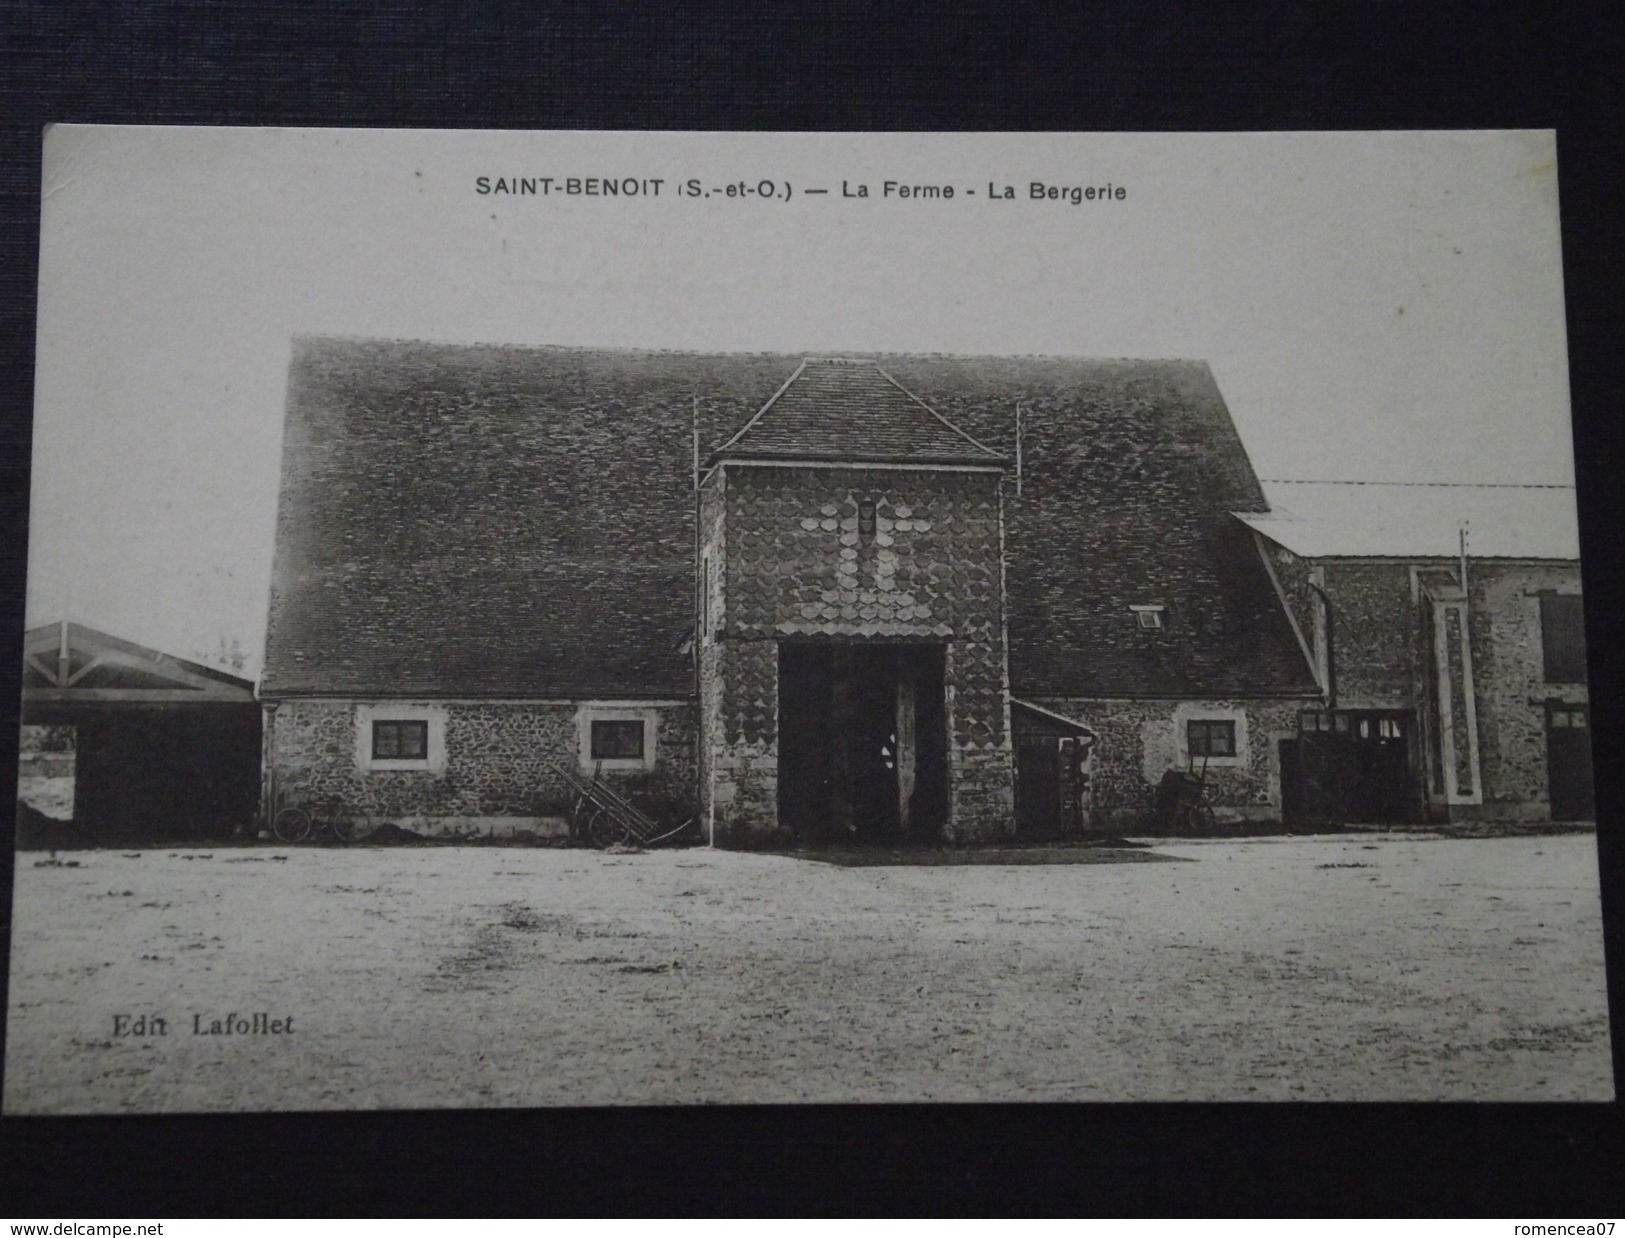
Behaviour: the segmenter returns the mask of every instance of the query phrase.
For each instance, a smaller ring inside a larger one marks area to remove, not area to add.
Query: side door
[[[1594,820],[1591,736],[1588,705],[1551,701],[1546,706],[1547,765],[1552,819],[1559,821]]]
[[[1035,841],[1056,839],[1064,829],[1061,749],[1056,737],[1044,733],[1023,736],[1018,745],[1017,792],[1018,836]]]

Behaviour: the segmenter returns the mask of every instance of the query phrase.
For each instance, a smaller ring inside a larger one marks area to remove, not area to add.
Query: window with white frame
[[[1187,742],[1187,751],[1190,757],[1197,759],[1208,758],[1234,758],[1237,754],[1236,721],[1229,719],[1189,719],[1186,724]]]
[[[361,704],[356,707],[355,757],[358,768],[365,771],[391,771],[444,773],[447,766],[445,734],[446,710],[444,705],[378,702]]]
[[[591,756],[594,761],[631,759],[642,760],[645,746],[645,725],[642,719],[592,719],[590,726],[590,744]]]
[[[392,720],[374,719],[372,723],[372,756],[374,760],[428,760],[429,722],[425,719]]]
[[[597,770],[627,772],[649,771],[655,768],[658,709],[635,704],[593,703],[581,707],[577,714],[579,764],[584,772]]]
[[[1160,605],[1132,605],[1128,608],[1134,616],[1138,627],[1143,630],[1153,631],[1162,629],[1164,625],[1164,607]]]

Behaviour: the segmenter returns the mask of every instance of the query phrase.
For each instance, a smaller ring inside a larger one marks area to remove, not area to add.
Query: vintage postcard
[[[46,135],[17,867],[3,1098],[7,1114],[798,1102],[1605,1099],[1612,1097],[1553,135],[1547,132],[1128,135],[514,133],[62,127]]]

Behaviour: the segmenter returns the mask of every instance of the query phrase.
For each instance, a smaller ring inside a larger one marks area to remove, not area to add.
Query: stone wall
[[[372,702],[299,698],[267,707],[265,749],[268,774],[283,802],[342,807],[345,812],[378,817],[428,834],[562,833],[570,802],[570,790],[556,767],[581,771],[579,704],[567,702]],[[675,824],[694,813],[695,735],[693,707],[685,704],[656,709],[654,769],[646,771],[604,773],[604,778],[646,812]],[[366,706],[397,706],[431,714],[444,729],[445,770],[365,769],[358,747],[358,717]]]
[[[1586,685],[1545,683],[1539,592],[1580,592],[1579,565],[1505,565],[1469,564],[1471,642],[1480,757],[1486,815],[1550,817],[1550,804],[1546,768],[1546,700],[1582,703],[1589,699]]]
[[[1470,759],[1470,735],[1463,691],[1466,667],[1460,637],[1459,600],[1424,605],[1413,591],[1412,572],[1420,572],[1423,583],[1456,598],[1459,568],[1453,560],[1414,562],[1329,561],[1319,566],[1335,609],[1334,635],[1339,707],[1415,709],[1432,793],[1442,803],[1441,726],[1435,657],[1445,657],[1453,696],[1451,744],[1457,759],[1456,783],[1470,793],[1481,789],[1483,804],[1461,807],[1466,815],[1542,819],[1550,813],[1546,768],[1545,701],[1585,702],[1586,687],[1545,683],[1539,595],[1542,591],[1580,592],[1578,564],[1470,560],[1466,656],[1471,662],[1476,763]],[[1435,650],[1432,606],[1444,606],[1445,646]]]
[[[1207,795],[1217,821],[1279,820],[1281,800],[1279,740],[1296,736],[1299,710],[1315,705],[1315,698],[1268,700],[1103,700],[1072,698],[1039,698],[1035,704],[1087,724],[1098,736],[1092,759],[1090,828],[1132,830],[1141,826],[1151,810],[1156,787],[1168,768],[1203,770],[1202,758],[1191,759],[1186,747],[1186,723],[1197,718],[1235,721],[1238,753],[1235,759],[1211,759],[1205,769]]]
[[[949,837],[960,842],[993,837],[1013,830],[1014,805],[1002,588],[999,474],[986,473],[728,465],[712,479],[702,512],[702,540],[721,547],[722,571],[712,602],[717,623],[702,654],[702,692],[707,730],[708,808],[719,844],[758,845],[784,842],[777,821],[777,650],[781,638],[931,641],[947,646],[950,806]],[[867,499],[877,507],[875,532],[859,534],[859,504]]]
[[[1339,708],[1411,708],[1422,687],[1422,616],[1412,590],[1410,567],[1406,563],[1330,562],[1321,565],[1323,587],[1332,599],[1336,689]]]

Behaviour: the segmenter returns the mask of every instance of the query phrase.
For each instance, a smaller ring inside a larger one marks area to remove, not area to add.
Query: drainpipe
[[[703,594],[708,588],[708,580],[701,572],[703,543],[701,523],[702,499],[700,484],[700,437],[698,415],[698,394],[691,399],[692,437],[691,476],[694,525],[692,580],[697,586],[693,595],[692,662],[695,712],[692,722],[694,727],[695,807],[698,813],[705,801],[705,761],[704,750],[706,739],[703,717],[704,709],[701,660],[704,635],[701,625],[701,616],[707,604]],[[709,820],[696,823],[704,834],[707,846],[714,846],[714,823]]]
[[[1324,609],[1326,636],[1326,694],[1328,711],[1335,711],[1337,706],[1334,628],[1334,611],[1328,595],[1320,586],[1310,581],[1309,586],[1320,599]]]

